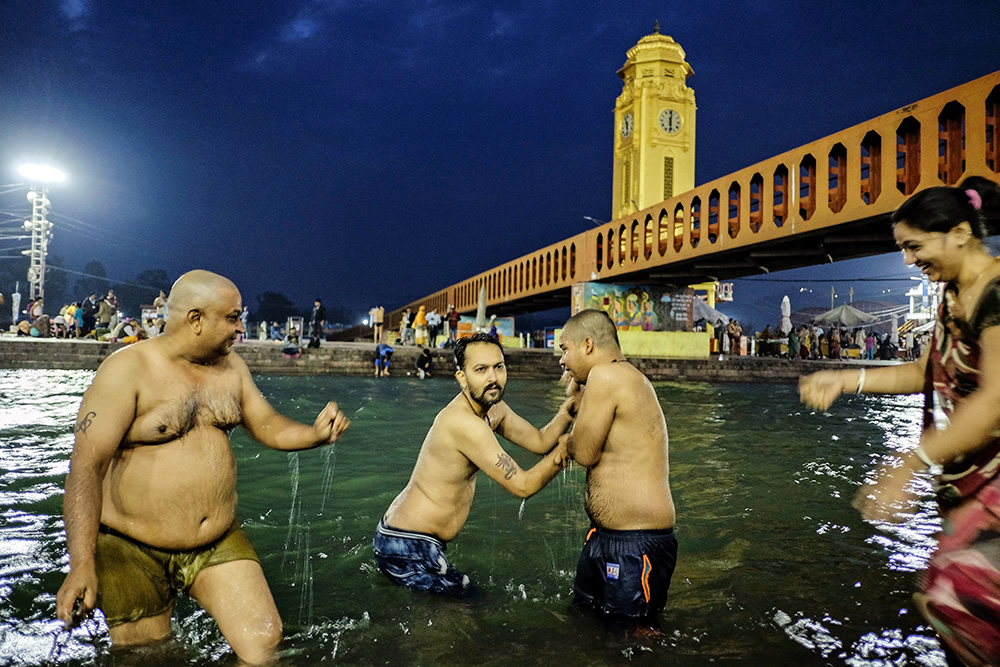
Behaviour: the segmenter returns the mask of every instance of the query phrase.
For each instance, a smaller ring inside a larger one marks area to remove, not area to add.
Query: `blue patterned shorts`
[[[436,537],[420,532],[401,530],[387,525],[383,518],[378,525],[373,542],[375,559],[379,569],[395,583],[401,586],[417,590],[441,593],[460,593],[469,586],[469,577],[451,566],[445,555],[446,545]]]

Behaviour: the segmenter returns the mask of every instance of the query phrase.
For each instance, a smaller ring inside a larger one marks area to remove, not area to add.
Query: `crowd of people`
[[[99,298],[96,292],[90,292],[84,299],[62,305],[54,316],[42,296],[26,302],[17,315],[13,328],[16,335],[41,338],[88,339],[131,343],[160,335],[164,328],[168,310],[165,292],[161,290],[154,301],[153,311],[140,318],[124,317],[120,310],[120,303],[113,289],[109,289],[106,295]],[[0,306],[4,303],[0,294]]]
[[[808,324],[792,330],[786,335],[771,331],[769,326],[757,335],[757,351],[759,356],[781,356],[791,359],[834,359],[855,358],[863,360],[893,360],[899,358],[898,351],[902,349],[904,360],[919,358],[922,348],[929,342],[930,332],[906,335],[902,348],[893,342],[893,336],[888,333],[880,334],[870,329],[858,328],[830,327],[825,329],[821,326]]]

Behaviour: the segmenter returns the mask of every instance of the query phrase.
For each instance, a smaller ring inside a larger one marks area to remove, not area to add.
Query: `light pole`
[[[30,183],[27,198],[32,205],[32,217],[24,222],[24,229],[31,232],[31,243],[30,249],[21,252],[30,258],[27,276],[29,284],[29,300],[35,300],[44,296],[45,262],[47,254],[47,245],[52,236],[51,230],[53,225],[46,217],[49,210],[48,187],[44,184],[64,181],[65,175],[58,170],[47,166],[35,164],[27,164],[20,167],[19,171]],[[34,183],[41,183],[40,187]]]
[[[583,216],[583,219],[587,220],[598,226],[604,225],[605,224],[609,224],[605,221],[599,220],[590,216]]]

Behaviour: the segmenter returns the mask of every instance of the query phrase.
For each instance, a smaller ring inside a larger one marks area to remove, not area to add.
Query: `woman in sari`
[[[924,429],[918,445],[904,456],[883,466],[874,481],[863,486],[854,503],[865,518],[897,522],[910,497],[907,485],[913,474],[933,474],[943,526],[935,552],[919,580],[916,604],[936,631],[951,657],[969,665],[1000,665],[1000,412],[1000,265],[981,243],[987,234],[984,212],[996,216],[1000,207],[1000,186],[985,178],[971,177],[957,187],[932,187],[911,197],[893,214],[893,233],[907,263],[915,265],[932,280],[946,284],[932,340],[918,360],[894,366],[820,372],[800,379],[800,398],[811,407],[824,410],[842,393],[925,394]]]

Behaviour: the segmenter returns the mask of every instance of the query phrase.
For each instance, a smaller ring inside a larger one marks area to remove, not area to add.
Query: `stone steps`
[[[795,383],[800,376],[822,369],[881,365],[895,362],[821,361],[790,360],[766,357],[715,357],[707,359],[680,359],[634,358],[629,360],[653,381],[760,382]],[[304,348],[298,359],[285,358],[278,343],[248,341],[233,348],[246,362],[252,373],[268,375],[320,375],[369,376],[374,374],[375,347],[371,343],[325,342],[317,349]],[[102,360],[123,344],[110,342],[45,340],[0,336],[0,368],[96,369]],[[549,349],[510,349],[505,352],[510,379],[558,379],[561,371],[557,356]],[[395,346],[391,369],[395,377],[414,371],[414,363],[422,348],[414,346]],[[435,377],[451,377],[455,369],[451,350],[436,349],[431,351],[435,366]]]

